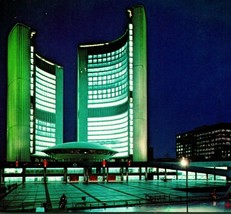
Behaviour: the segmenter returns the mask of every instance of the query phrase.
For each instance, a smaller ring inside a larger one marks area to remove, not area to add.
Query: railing
[[[72,203],[72,207],[67,207],[67,209],[90,209],[99,208],[116,207],[123,207],[127,206],[138,205],[147,204],[147,200],[145,199],[138,199],[134,200],[122,200],[114,201],[116,200],[110,201],[92,202],[74,202]]]
[[[166,194],[145,194],[143,199],[127,200],[119,200],[117,201],[113,200],[109,201],[93,202],[74,202],[67,207],[67,209],[87,209],[102,208],[113,207],[117,207],[122,206],[120,207],[132,206],[150,204],[161,204],[167,203],[165,204],[178,203],[182,203],[186,201],[186,197],[170,195]],[[188,200],[191,201],[208,201],[210,197],[204,196],[197,197],[193,196],[195,197],[189,197]]]
[[[179,196],[167,194],[160,194],[157,193],[153,194],[145,194],[145,199],[151,203],[168,203],[179,202],[183,202],[187,200],[190,201],[200,201],[209,200],[209,196],[189,196],[188,199],[184,196]]]
[[[144,198],[132,200],[116,200],[96,202],[88,202],[84,201],[78,202],[69,202],[67,205],[66,209],[69,210],[75,210],[90,209],[99,208],[118,207],[135,206],[139,205],[152,204],[164,204],[179,203],[183,203],[186,201],[186,197],[170,195],[171,194],[144,194]],[[2,200],[1,202],[0,200],[0,211],[28,211],[33,212],[35,211],[37,207],[45,207],[45,210],[50,210],[50,206],[45,202],[44,201],[28,202],[23,203],[15,201],[13,203],[6,200]],[[188,197],[188,201],[192,202],[193,201],[208,201],[209,197],[208,196],[190,197],[192,196]],[[59,209],[59,205],[58,207],[59,201],[57,200],[51,200],[52,208],[53,209]]]

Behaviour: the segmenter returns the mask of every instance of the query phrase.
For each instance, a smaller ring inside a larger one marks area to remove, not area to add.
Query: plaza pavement
[[[45,184],[43,183],[30,183],[18,184],[16,188],[3,197],[0,202],[0,212],[19,211],[25,212],[27,211],[34,212],[42,207],[46,207],[46,212],[67,212],[73,210],[90,209],[104,207],[111,207],[126,206],[161,203],[185,203],[186,198],[186,194],[185,190],[186,184],[185,180],[174,180],[165,182],[160,180],[155,180],[147,181],[141,180],[143,181],[115,182],[82,183],[66,183],[54,182]],[[223,197],[226,193],[229,187],[225,181],[209,181],[203,180],[197,181],[193,180],[189,180],[188,185],[189,189],[188,196],[189,201],[204,200],[208,200],[210,192],[215,189],[220,197]],[[58,207],[59,199],[64,192],[67,198],[67,210],[59,210]]]

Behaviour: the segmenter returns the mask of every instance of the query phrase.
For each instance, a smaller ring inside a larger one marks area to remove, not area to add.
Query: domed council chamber
[[[73,141],[75,142],[69,142],[50,147],[42,151],[45,153],[49,155],[51,159],[54,159],[60,161],[82,161],[86,160],[91,161],[99,161],[112,158],[117,152],[116,150],[112,149],[109,147],[99,143],[100,142],[79,142]]]

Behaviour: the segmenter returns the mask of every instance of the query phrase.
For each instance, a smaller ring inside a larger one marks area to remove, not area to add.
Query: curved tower
[[[147,129],[148,131],[147,124],[147,39],[146,20],[146,16],[145,12],[144,7],[140,6],[135,6],[131,12],[131,21],[133,28],[133,88],[133,126],[134,130],[133,131],[134,135],[133,136],[134,142],[133,159],[137,161],[147,161]]]
[[[34,40],[35,32],[25,25],[20,24],[16,24],[10,33],[8,39],[8,84],[7,107],[7,161],[31,161],[31,155],[41,157],[45,154],[40,151],[52,145],[63,142],[63,68],[46,60],[35,53]]]
[[[128,59],[128,34],[126,33],[123,37],[116,41],[108,43],[93,45],[81,45],[78,50],[79,59],[78,88],[78,141],[98,141],[120,152],[115,156],[122,157],[128,157],[129,153],[129,106]]]
[[[77,141],[94,141],[102,143],[114,149],[118,152],[114,157],[124,159],[133,159],[133,161],[147,161],[147,90],[146,27],[145,12],[143,6],[138,6],[128,10],[130,19],[128,27],[123,36],[114,41],[107,43],[80,45],[78,49],[78,88],[77,137]]]

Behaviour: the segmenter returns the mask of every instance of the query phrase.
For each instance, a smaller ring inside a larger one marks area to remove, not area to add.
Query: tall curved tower
[[[143,6],[137,6],[128,10],[129,14],[129,22],[125,34],[113,42],[81,45],[78,48],[78,88],[77,137],[77,141],[96,141],[115,149],[118,153],[113,157],[123,159],[133,159],[133,161],[147,161],[147,61],[146,24],[145,11]]]
[[[63,142],[63,68],[53,63],[52,63],[35,53],[34,40],[35,32],[28,27],[22,24],[16,24],[10,33],[8,39],[8,83],[7,106],[7,161],[30,161],[33,156],[43,157],[44,153],[40,152],[44,149],[55,144]]]
[[[147,129],[148,131],[147,122],[147,37],[146,20],[146,16],[144,8],[145,7],[139,6],[133,8],[131,12],[131,18],[133,29],[133,74],[134,72],[133,79],[133,107],[134,105],[133,112],[134,112],[133,117],[133,125],[134,129],[133,131],[134,135],[133,136],[134,142],[133,159],[137,161],[147,161]]]

